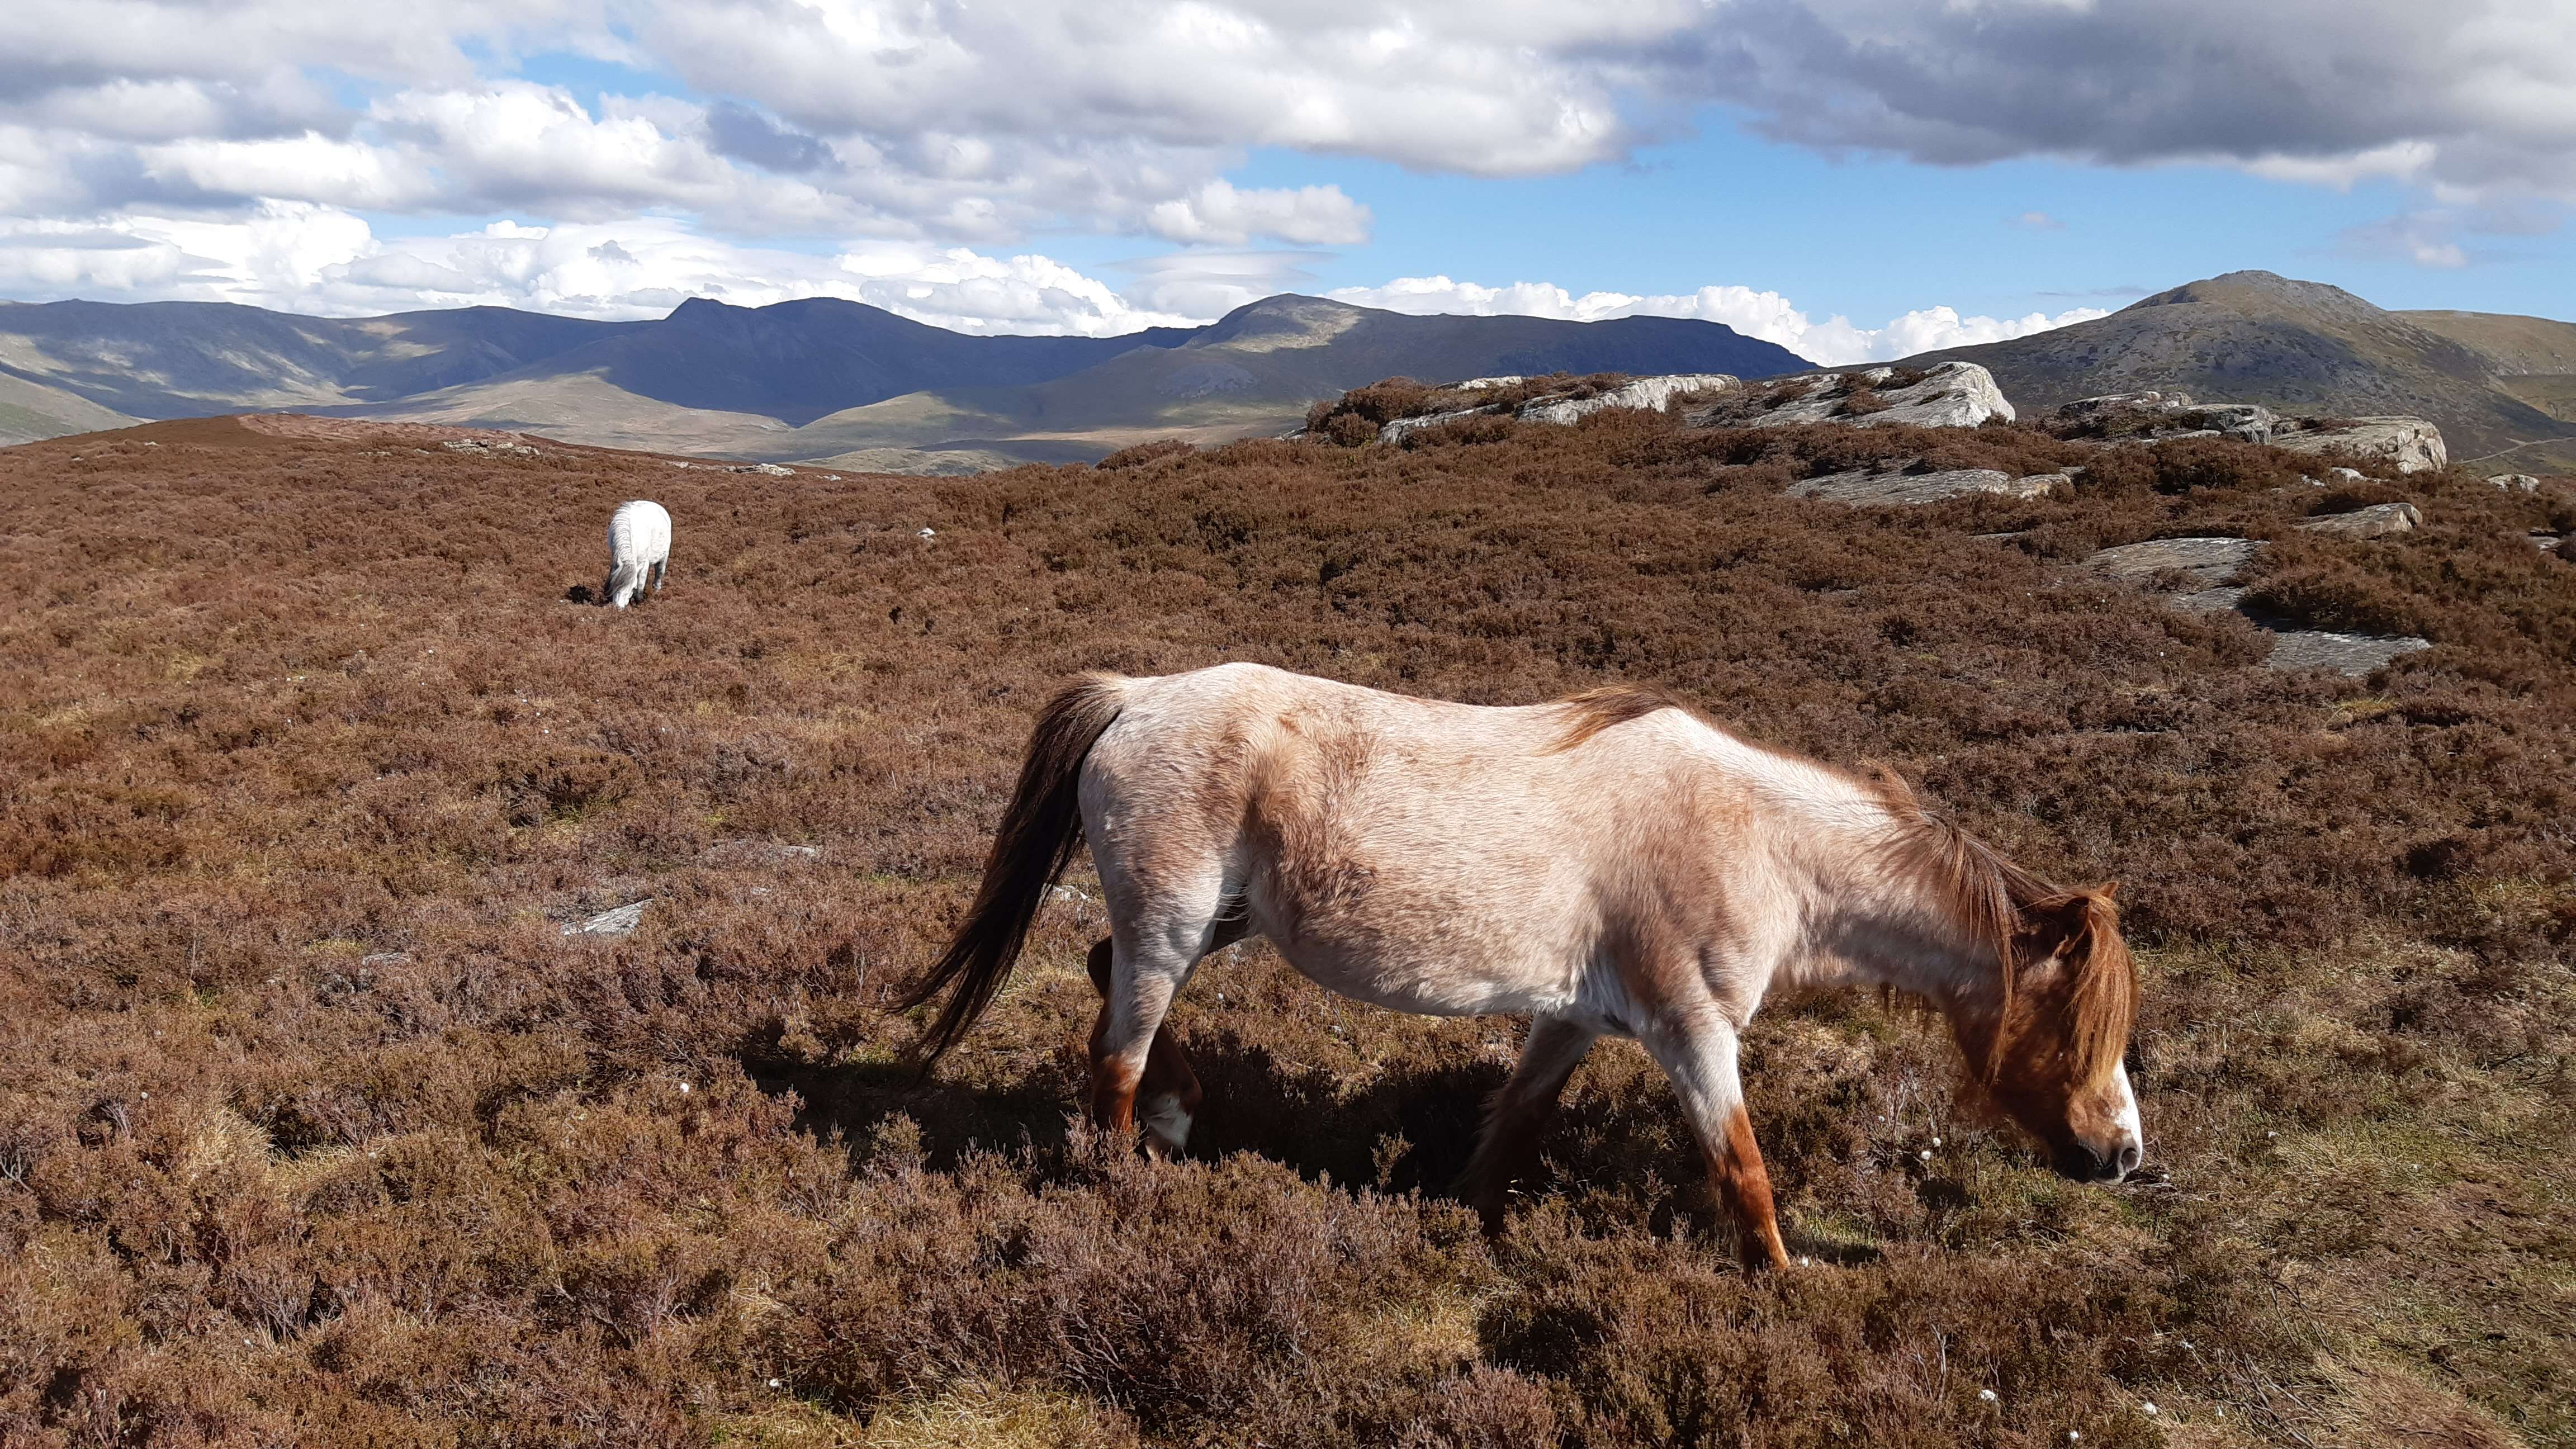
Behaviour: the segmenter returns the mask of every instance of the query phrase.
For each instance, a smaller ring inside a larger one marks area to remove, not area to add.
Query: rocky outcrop
[[[1974,427],[1993,417],[2013,421],[2017,414],[1986,369],[1973,363],[1947,362],[1919,371],[1883,367],[1782,378],[1766,384],[1758,410],[1737,419],[1720,414],[1707,419],[1714,425],[1767,427],[1830,422],[1867,427],[1901,424],[1930,427]],[[1860,395],[1868,399],[1866,411],[1853,405]]]
[[[2539,479],[2533,475],[2523,474],[2501,474],[2488,477],[2485,481],[2503,490],[2533,493],[2538,491]]]
[[[2016,478],[2000,470],[1970,469],[1919,473],[1854,471],[1807,479],[1790,485],[1785,491],[1788,495],[1859,505],[1908,505],[1929,503],[1973,493],[1987,493],[2022,499],[2036,498],[2073,487],[2071,478],[2061,473]]]
[[[2447,449],[2438,427],[2424,419],[2399,415],[2345,419],[2334,425],[2292,424],[2275,433],[2271,441],[2274,446],[2307,453],[2344,451],[2363,458],[2392,462],[2401,473],[2438,469],[2447,465]]]
[[[2094,436],[2156,441],[2205,436],[2224,437],[2257,444],[2269,442],[2281,419],[2269,409],[2257,404],[2200,404],[2184,391],[2147,390],[2089,397],[2062,404],[2032,420],[2062,436]]]
[[[2421,513],[2413,503],[2395,502],[2362,508],[2355,511],[2309,519],[2296,525],[2301,530],[2361,539],[2371,539],[2412,531],[2422,525]]]
[[[1663,410],[1677,395],[1734,390],[1742,385],[1736,377],[1723,374],[1677,374],[1635,379],[1612,390],[1586,398],[1555,400],[1539,399],[1524,405],[1517,416],[1523,421],[1571,425],[1583,417],[1608,408]]]
[[[1981,366],[1950,362],[1924,371],[1880,367],[1788,377],[1750,388],[1734,375],[1709,373],[1667,374],[1635,378],[1591,395],[1558,394],[1532,398],[1513,407],[1502,402],[1456,407],[1386,422],[1375,436],[1379,443],[1397,443],[1424,431],[1478,417],[1512,415],[1524,422],[1567,425],[1612,408],[1663,410],[1680,398],[1721,394],[1712,405],[1691,410],[1684,421],[1691,427],[1762,427],[1824,422],[1863,426],[1906,424],[1931,427],[1973,427],[1993,417],[2013,419],[2013,409]],[[1463,402],[1477,393],[1524,385],[1527,377],[1492,375],[1446,384],[1438,401]],[[1282,436],[1306,436],[1303,428]]]
[[[2241,584],[2242,573],[2264,548],[2262,541],[2223,537],[2192,537],[2154,540],[2102,550],[2085,561],[2095,573],[2136,584],[2176,575],[2183,588],[2166,599],[2171,606],[2191,612],[2214,613],[2238,608],[2246,590]],[[2383,637],[2348,635],[2319,630],[2275,629],[2262,618],[2247,616],[2273,639],[2266,667],[2278,670],[2322,668],[2357,677],[2368,674],[2403,654],[2430,647],[2430,641],[2411,636]]]
[[[740,474],[754,474],[776,477],[787,477],[794,476],[794,470],[778,464],[764,462],[760,463],[732,466],[729,471]]]

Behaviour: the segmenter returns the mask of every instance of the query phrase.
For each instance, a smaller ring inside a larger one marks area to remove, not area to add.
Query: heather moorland
[[[1385,446],[1253,441],[955,479],[753,474],[571,447],[466,454],[411,433],[174,423],[0,451],[0,1442],[12,1445],[1932,1445],[2575,1444],[2576,564],[2528,539],[2576,527],[2576,484],[2506,492],[2458,470],[2306,485],[2319,460],[2220,439],[2109,447],[2029,429],[1688,428],[1668,414],[1607,411],[1567,429],[1481,418]],[[1776,1001],[1748,1038],[1750,1100],[1799,1272],[1744,1276],[1665,1083],[1631,1044],[1596,1049],[1497,1241],[1449,1194],[1481,1097],[1505,1076],[1519,1023],[1400,1017],[1325,996],[1252,943],[1208,963],[1173,1017],[1208,1092],[1188,1159],[1158,1166],[1074,1122],[1099,910],[1078,867],[997,1009],[926,1082],[903,1059],[921,1021],[887,1007],[962,911],[1036,706],[1077,671],[1167,672],[1233,658],[1471,702],[1531,702],[1615,682],[1664,687],[1753,738],[1842,762],[1884,760],[1983,837],[2053,880],[2119,880],[2146,994],[2133,1052],[2152,1170],[2117,1190],[2065,1183],[1978,1104],[1936,1020],[1866,995]],[[2080,567],[2100,547],[2192,533],[2270,539],[2247,597],[2284,622],[2433,641],[2367,678],[2266,669],[2263,632]],[[1893,461],[2028,474],[2085,463],[2072,494],[1865,509],[1783,495],[1797,479]],[[593,606],[608,511],[634,496],[666,504],[677,528],[668,592],[624,613]],[[2298,531],[2304,517],[2405,498],[2425,526],[2372,541]],[[630,934],[566,930],[643,901]]]

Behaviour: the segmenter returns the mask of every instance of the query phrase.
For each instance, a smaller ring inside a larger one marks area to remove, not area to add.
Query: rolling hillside
[[[159,419],[265,409],[310,409],[384,403],[516,369],[644,324],[605,323],[488,307],[428,311],[354,320],[307,317],[230,304],[183,302],[129,304],[67,301],[0,308],[0,374],[61,391],[132,418]]]
[[[2470,347],[2490,359],[2498,375],[2498,386],[2519,400],[2559,420],[2576,424],[2576,324],[2537,317],[2449,311],[2424,311],[2399,314],[2418,325]]]
[[[1203,442],[1294,429],[1311,403],[1393,375],[1442,381],[1493,374],[1721,372],[1756,378],[1810,367],[1795,353],[1714,323],[1642,316],[1587,324],[1529,317],[1416,316],[1285,294],[1241,307],[1177,347],[1135,350],[1072,375],[1030,387],[930,392],[832,415],[798,430],[804,456],[823,457],[871,446],[978,447],[1029,458],[1094,457],[1148,437],[1179,436]]]

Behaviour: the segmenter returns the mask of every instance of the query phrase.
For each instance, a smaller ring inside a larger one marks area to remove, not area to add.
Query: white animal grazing
[[[602,589],[607,603],[621,609],[642,599],[648,587],[658,592],[664,585],[672,534],[671,517],[660,504],[647,500],[634,500],[621,504],[612,516],[607,533],[611,567]]]

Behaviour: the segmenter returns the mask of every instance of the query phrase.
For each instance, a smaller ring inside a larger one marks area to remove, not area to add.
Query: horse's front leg
[[[1087,972],[1104,1001],[1092,1032],[1090,1049],[1094,1081],[1093,1119],[1098,1125],[1123,1132],[1139,1116],[1146,1129],[1146,1150],[1158,1159],[1176,1156],[1184,1150],[1193,1123],[1204,1095],[1185,1054],[1170,1031],[1156,1027],[1143,1065],[1127,1095],[1127,1123],[1118,1122],[1116,1103],[1103,1103],[1101,1086],[1111,1078],[1106,1066],[1112,1054],[1107,1047],[1114,1024],[1110,1000],[1113,976],[1113,945],[1106,937],[1091,947]]]
[[[1674,1085],[1701,1148],[1717,1195],[1738,1224],[1740,1250],[1748,1269],[1786,1269],[1790,1264],[1778,1230],[1772,1189],[1746,1112],[1738,1069],[1737,1029],[1713,1009],[1704,1009],[1658,1025],[1642,1039]]]

